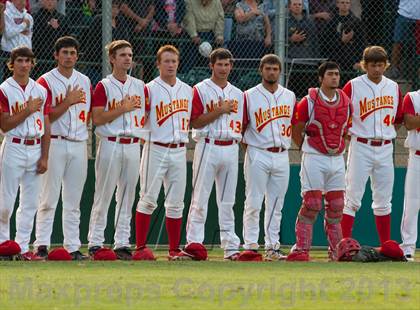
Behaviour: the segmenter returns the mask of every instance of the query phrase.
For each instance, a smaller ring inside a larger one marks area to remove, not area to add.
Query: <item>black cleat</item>
[[[13,260],[13,256],[0,256],[0,261],[12,261]]]
[[[72,258],[72,260],[77,261],[87,260],[89,257],[85,255],[84,255],[79,251],[73,251],[75,252],[71,252],[70,254]]]
[[[117,255],[117,259],[120,260],[132,260],[132,255],[131,250],[127,247],[122,247],[114,250],[115,254]]]
[[[102,248],[99,246],[93,246],[89,248],[88,251],[90,257],[93,258],[94,254],[100,249]]]
[[[34,254],[42,258],[47,259],[48,257],[48,250],[47,246],[41,245],[43,246],[38,246],[37,250],[38,251]]]

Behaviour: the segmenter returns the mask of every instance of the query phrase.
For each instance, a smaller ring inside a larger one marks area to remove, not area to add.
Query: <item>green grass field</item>
[[[315,261],[307,263],[267,262],[259,263],[225,262],[220,260],[222,251],[210,251],[210,262],[167,262],[165,258],[166,252],[157,252],[159,258],[157,262],[47,262],[0,262],[0,309],[219,309],[400,309],[420,309],[420,262],[410,263],[328,263],[325,251],[315,251],[311,253]]]

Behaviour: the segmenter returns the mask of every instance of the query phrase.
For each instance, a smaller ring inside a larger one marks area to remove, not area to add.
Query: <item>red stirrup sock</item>
[[[145,214],[140,212],[136,212],[136,228],[135,226],[136,232],[136,248],[138,249],[146,246],[147,238],[148,233],[151,219],[151,215]]]
[[[352,216],[347,214],[343,214],[341,222],[341,225],[343,238],[351,238],[352,236],[352,231],[355,218],[355,217]]]
[[[169,250],[171,251],[179,249],[179,247],[180,239],[181,235],[182,217],[177,219],[166,217],[166,228],[168,236],[169,246]]]
[[[390,240],[391,219],[391,218],[390,214],[387,215],[381,216],[379,216],[375,215],[375,219],[377,230],[379,237],[381,245],[385,242],[389,240]]]

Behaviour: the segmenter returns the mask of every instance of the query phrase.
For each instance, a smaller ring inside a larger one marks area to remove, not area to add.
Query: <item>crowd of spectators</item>
[[[153,59],[145,60],[147,55],[154,55],[158,47],[166,42],[179,47],[183,61],[179,72],[187,73],[196,66],[206,67],[206,60],[198,52],[198,46],[206,40],[214,47],[224,46],[230,49],[236,59],[259,59],[265,54],[274,51],[274,45],[279,27],[276,16],[278,1],[273,0],[112,0],[112,39],[128,39],[134,46],[137,64],[147,61],[153,66]],[[385,45],[389,43],[388,48],[392,49],[391,74],[399,74],[401,68],[402,50],[405,45],[415,44],[415,33],[420,33],[420,1],[400,0],[398,9],[393,7],[395,19],[386,21],[396,23],[388,27],[388,42],[384,38],[384,23],[387,1],[347,0],[283,0],[286,7],[286,62],[299,59],[331,59],[337,61],[345,71],[358,70],[362,51],[365,46],[374,44]],[[91,63],[100,63],[102,54],[101,15],[101,0],[10,0],[0,2],[1,57],[6,58],[11,49],[19,45],[25,45],[33,48],[37,58],[45,61],[44,72],[50,63],[53,65],[52,46],[56,39],[63,35],[76,35],[81,43],[81,60]],[[95,79],[100,78],[100,64],[91,72]]]

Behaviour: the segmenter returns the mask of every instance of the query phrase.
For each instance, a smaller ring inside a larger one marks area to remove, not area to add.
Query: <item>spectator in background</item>
[[[38,12],[38,11],[42,6],[42,0],[26,0],[26,9],[31,12],[32,16],[33,15]],[[62,14],[65,15],[66,15],[66,0],[58,0],[57,3],[57,11]]]
[[[164,44],[170,44],[175,46],[181,52],[181,63],[178,72],[181,73],[185,73],[189,70],[190,66],[188,63],[189,51],[192,47],[188,39],[188,35],[182,26],[182,22],[185,16],[186,11],[185,0],[155,0],[155,16],[154,18],[155,22],[153,29],[154,36],[163,39],[160,41],[155,41],[155,45],[154,48],[155,52]],[[149,80],[146,76],[144,80]]]
[[[287,56],[289,59],[298,58],[319,58],[319,53],[318,38],[315,24],[312,18],[307,15],[303,10],[303,0],[289,0],[287,25],[288,33],[288,43]]]
[[[326,24],[332,17],[332,15],[336,9],[335,0],[309,0],[309,9],[310,13],[314,19],[318,27],[318,30],[323,30],[323,28]]]
[[[185,0],[155,0],[155,8],[156,12],[155,17],[155,21],[156,23],[153,30],[161,34],[165,34],[165,37],[181,37],[183,33],[182,22],[184,18],[185,14]]]
[[[184,27],[194,45],[190,53],[188,61],[190,68],[197,65],[202,66],[208,66],[208,59],[205,58],[199,55],[198,50],[198,46],[205,41],[209,42],[214,47],[219,47],[223,45],[224,19],[224,12],[220,0],[186,0],[186,14],[184,18]]]
[[[232,38],[232,34],[234,19],[233,21],[234,11],[236,6],[237,0],[221,0],[224,12],[224,46],[227,47]]]
[[[310,13],[314,20],[317,27],[318,34],[325,32],[326,26],[331,19],[333,15],[336,10],[336,5],[335,0],[309,0],[309,7]],[[319,36],[319,44],[321,47],[328,44],[329,40],[323,36]]]
[[[143,32],[143,33],[151,30],[153,18],[155,13],[155,6],[152,0],[145,0],[141,1],[135,0],[124,0],[120,8],[122,13],[129,19],[129,23],[130,31],[136,33]]]
[[[325,30],[322,35],[325,38],[320,42],[328,42],[321,47],[324,58],[329,58],[338,63],[343,70],[360,69],[359,61],[362,57],[363,50],[366,46],[366,42],[365,35],[361,21],[350,11],[351,5],[351,0],[337,0],[337,11],[333,13],[332,18],[328,23]]]
[[[34,23],[33,46],[34,52],[38,59],[43,59],[52,60],[51,56],[54,50],[54,45],[57,39],[68,34],[69,30],[65,16],[57,11],[57,0],[41,0],[41,8],[33,15]],[[56,66],[53,61],[51,64],[51,69]],[[43,67],[43,72],[50,71],[44,68]]]
[[[9,58],[12,49],[19,46],[25,46],[32,49],[33,19],[32,17],[25,8],[26,0],[14,0],[6,2],[6,8],[4,12],[4,20],[5,26],[1,40],[2,58]],[[6,65],[2,67],[3,73],[4,80],[10,73]]]
[[[265,0],[263,1],[264,11],[265,15],[267,15],[269,19],[272,31],[272,42],[275,39],[277,31],[277,26],[275,21],[276,13],[276,9],[275,0]]]
[[[263,4],[258,4],[257,0],[242,0],[237,3],[234,14],[237,23],[235,40],[232,43],[231,50],[235,58],[255,58],[253,59],[261,58],[264,54],[269,52],[269,49],[272,45],[272,30],[268,16],[264,12],[264,8]]]
[[[5,27],[1,42],[2,50],[9,53],[14,48],[20,46],[26,46],[32,48],[33,19],[33,18],[28,12],[25,8],[26,2],[25,0],[13,0],[5,2],[6,7],[4,11],[4,19]]]
[[[395,22],[393,41],[393,47],[391,57],[391,65],[387,72],[387,76],[392,79],[395,79],[401,76],[401,52],[403,47],[413,52],[408,54],[414,55],[415,45],[415,33],[416,21],[420,20],[420,0],[400,0],[398,10],[398,15]]]

